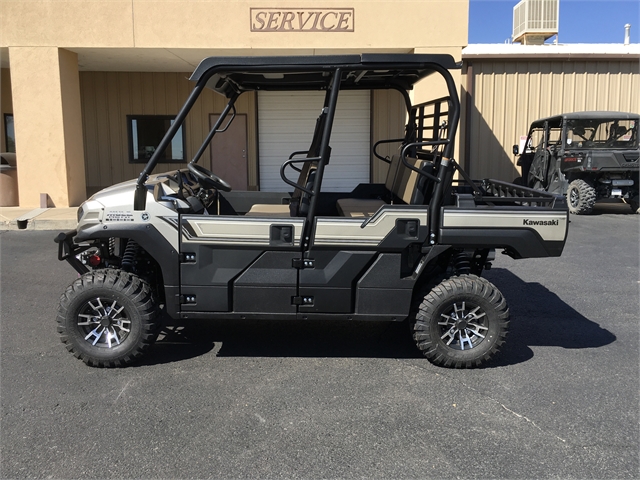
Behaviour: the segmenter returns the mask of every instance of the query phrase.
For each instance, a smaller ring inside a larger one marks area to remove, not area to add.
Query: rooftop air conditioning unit
[[[559,0],[523,0],[513,7],[513,33],[512,40],[527,45],[543,44],[549,38],[558,34],[559,14]]]

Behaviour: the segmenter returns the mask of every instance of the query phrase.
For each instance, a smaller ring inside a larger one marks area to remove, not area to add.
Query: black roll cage
[[[455,137],[460,116],[460,104],[455,83],[449,70],[461,68],[450,55],[394,54],[364,54],[356,55],[286,57],[211,57],[203,60],[191,76],[196,85],[148,162],[138,177],[134,201],[134,210],[144,210],[146,202],[146,181],[204,89],[208,87],[228,98],[228,103],[190,163],[197,163],[215,135],[226,130],[235,117],[235,101],[244,92],[262,90],[326,90],[323,125],[315,126],[323,131],[318,156],[294,160],[294,156],[309,152],[295,152],[281,165],[280,174],[285,182],[309,195],[310,203],[307,218],[311,221],[315,215],[324,169],[329,160],[329,144],[339,90],[353,90],[394,89],[403,96],[408,115],[407,131],[404,139],[389,140],[402,142],[401,159],[404,165],[419,174],[427,177],[436,184],[429,206],[429,218],[431,239],[435,238],[445,185],[452,176],[451,168],[461,169],[453,159]],[[412,105],[409,93],[415,83],[434,73],[441,74],[448,88],[446,138],[425,139],[419,137],[420,132],[418,122],[422,125],[424,115]],[[415,153],[416,149],[427,146],[434,148],[443,147],[437,172],[433,175],[416,168],[407,161],[406,157]],[[284,174],[285,167],[304,162],[316,162],[316,172],[313,187],[309,189],[288,180]],[[483,193],[474,182],[470,182],[475,192]],[[220,128],[230,111],[232,115],[224,127]]]

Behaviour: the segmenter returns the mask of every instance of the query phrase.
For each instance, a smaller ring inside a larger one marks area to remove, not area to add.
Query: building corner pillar
[[[20,207],[40,207],[40,194],[45,193],[49,196],[50,206],[62,207],[77,206],[86,198],[86,187],[81,105],[77,53],[49,46],[43,47],[9,47],[9,52],[16,147]]]

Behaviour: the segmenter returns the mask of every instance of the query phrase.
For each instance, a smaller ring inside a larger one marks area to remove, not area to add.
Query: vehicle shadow
[[[572,349],[598,348],[614,342],[617,338],[614,334],[603,328],[596,322],[584,316],[569,305],[556,294],[540,284],[535,282],[527,283],[507,269],[496,268],[487,273],[486,277],[503,293],[509,305],[511,318],[510,331],[505,346],[493,366],[501,366],[520,363],[530,359],[534,354],[530,346],[545,346]]]
[[[602,199],[595,202],[593,210],[590,215],[614,214],[629,215],[634,215],[636,214],[632,209],[630,205],[626,203],[621,200],[615,199]]]
[[[336,321],[332,320],[316,321],[262,320],[191,320],[182,324],[165,326],[152,350],[143,358],[142,365],[176,362],[206,354],[216,349],[216,355],[222,357],[357,357],[384,358],[420,358],[421,354],[414,345],[407,322]]]
[[[204,355],[216,349],[216,355],[222,357],[335,357],[390,358],[421,358],[421,354],[413,343],[407,322],[325,321],[244,320],[192,320],[184,324],[164,327],[156,344],[143,361],[144,365],[176,362]],[[570,349],[597,348],[616,341],[615,335],[579,313],[555,294],[539,283],[527,283],[506,269],[495,268],[486,275],[502,292],[509,304],[511,315],[510,333],[500,355],[484,367],[489,368],[523,363],[534,356],[531,346],[549,346]]]

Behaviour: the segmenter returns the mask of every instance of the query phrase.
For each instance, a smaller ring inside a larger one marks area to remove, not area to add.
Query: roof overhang
[[[295,48],[158,48],[136,47],[123,48],[105,47],[81,47],[63,46],[61,47],[78,54],[78,71],[110,71],[133,72],[193,72],[203,58],[214,56],[220,57],[235,56],[268,56],[303,55],[312,56],[316,55],[351,54],[359,54],[369,51],[375,53],[409,53],[413,50],[409,48],[367,49],[329,49]],[[10,68],[9,47],[0,47],[0,68]]]
[[[506,44],[474,44],[466,47],[462,50],[462,57],[463,61],[486,59],[501,59],[505,60],[518,59],[545,59],[562,61],[584,59],[636,60],[640,59],[640,44],[623,45],[619,44],[558,44],[530,45]]]

